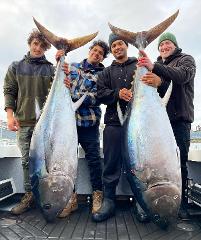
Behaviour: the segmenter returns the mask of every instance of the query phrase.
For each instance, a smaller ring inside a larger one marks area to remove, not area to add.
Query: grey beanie
[[[112,32],[109,36],[109,38],[108,42],[110,50],[111,50],[111,46],[113,42],[117,40],[121,40],[124,41],[127,46],[128,46],[128,42],[124,40],[119,36],[113,33]]]

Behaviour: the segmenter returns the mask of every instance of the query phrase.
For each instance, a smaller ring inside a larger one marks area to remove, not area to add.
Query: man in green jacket
[[[29,51],[22,60],[13,62],[9,67],[5,77],[4,84],[5,110],[7,113],[7,124],[9,130],[17,132],[17,140],[22,156],[22,163],[24,178],[24,182],[25,194],[20,203],[10,211],[17,215],[22,213],[29,209],[33,202],[33,195],[31,191],[31,187],[29,175],[29,151],[31,139],[34,127],[36,123],[35,101],[37,101],[41,110],[48,94],[48,90],[53,80],[54,72],[53,65],[47,61],[44,54],[51,46],[44,37],[38,30],[33,30],[27,40],[29,48]]]

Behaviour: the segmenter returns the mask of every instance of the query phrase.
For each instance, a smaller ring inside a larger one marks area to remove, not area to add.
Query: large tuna
[[[144,84],[140,79],[148,70],[144,67],[138,67],[134,77],[133,98],[130,104],[130,109],[126,123],[127,132],[126,137],[126,149],[128,150],[130,170],[135,178],[135,180],[130,179],[131,185],[136,183],[136,178],[137,176],[138,187],[140,184],[140,190],[144,203],[139,202],[144,209],[165,219],[170,220],[176,216],[180,205],[181,197],[181,172],[180,167],[179,152],[171,126],[165,107],[162,103],[161,99],[157,93],[157,89]],[[135,33],[120,29],[110,25],[111,30],[116,34],[139,49],[143,49],[152,41],[162,33],[174,20],[178,14],[178,11],[176,13],[157,26],[147,31]]]
[[[33,191],[36,200],[42,211],[47,221],[52,221],[62,210],[68,202],[72,194],[77,173],[77,162],[78,164],[77,149],[78,144],[75,114],[75,110],[84,99],[80,99],[77,103],[72,103],[70,92],[68,88],[66,88],[63,82],[65,76],[61,68],[64,62],[64,57],[62,57],[57,66],[55,77],[49,94],[41,115],[33,133],[30,149],[30,174]],[[96,33],[85,37],[69,40],[57,37],[46,29],[35,20],[34,20],[38,28],[53,45],[58,49],[64,49],[66,53],[85,44],[94,38],[98,34]]]

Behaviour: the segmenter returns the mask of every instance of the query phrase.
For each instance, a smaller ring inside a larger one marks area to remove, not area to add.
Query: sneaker
[[[63,210],[58,217],[60,218],[64,218],[70,215],[72,212],[77,210],[78,208],[77,193],[73,193],[68,203],[64,209]]]
[[[11,209],[11,213],[15,215],[19,215],[30,209],[32,204],[34,203],[34,199],[33,194],[32,192],[26,192],[24,196],[22,198],[19,204]]]
[[[95,213],[101,208],[102,204],[103,196],[103,192],[98,190],[96,191],[94,191],[92,195],[92,213]]]

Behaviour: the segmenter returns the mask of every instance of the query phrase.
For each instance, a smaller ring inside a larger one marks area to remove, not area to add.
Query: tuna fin
[[[176,150],[178,163],[181,168],[180,154],[180,150],[178,146],[177,146]]]
[[[75,112],[80,106],[83,102],[87,95],[87,93],[84,93],[84,94],[80,99],[73,103],[72,102],[72,107]]]
[[[36,25],[39,30],[45,37],[55,48],[60,49],[64,49],[66,53],[67,53],[82,46],[86,44],[90,41],[97,36],[98,32],[88,35],[87,35],[83,37],[77,38],[70,40],[63,38],[57,36],[48,30],[43,26],[34,18],[33,19]]]
[[[137,48],[139,49],[141,48],[145,48],[162,33],[171,25],[178,15],[179,11],[178,9],[178,11],[168,18],[159,24],[147,31],[138,32],[136,33],[125,30],[115,27],[109,23],[109,26],[111,30],[114,34],[118,35],[124,40],[133,45]]]
[[[46,164],[46,161],[44,161],[44,163],[42,167],[41,168],[41,173],[40,171],[41,176],[46,177],[47,177],[49,172]]]
[[[117,111],[119,119],[121,125],[123,126],[123,125],[126,120],[128,116],[128,111],[125,111],[127,112],[123,115],[119,102],[118,100],[117,105]]]
[[[172,86],[172,81],[171,81],[169,86],[163,98],[162,99],[162,104],[165,108],[166,107],[172,92],[172,88],[173,84]]]
[[[41,114],[41,110],[39,106],[39,103],[37,99],[35,99],[35,112],[36,120],[38,120],[39,119]]]

